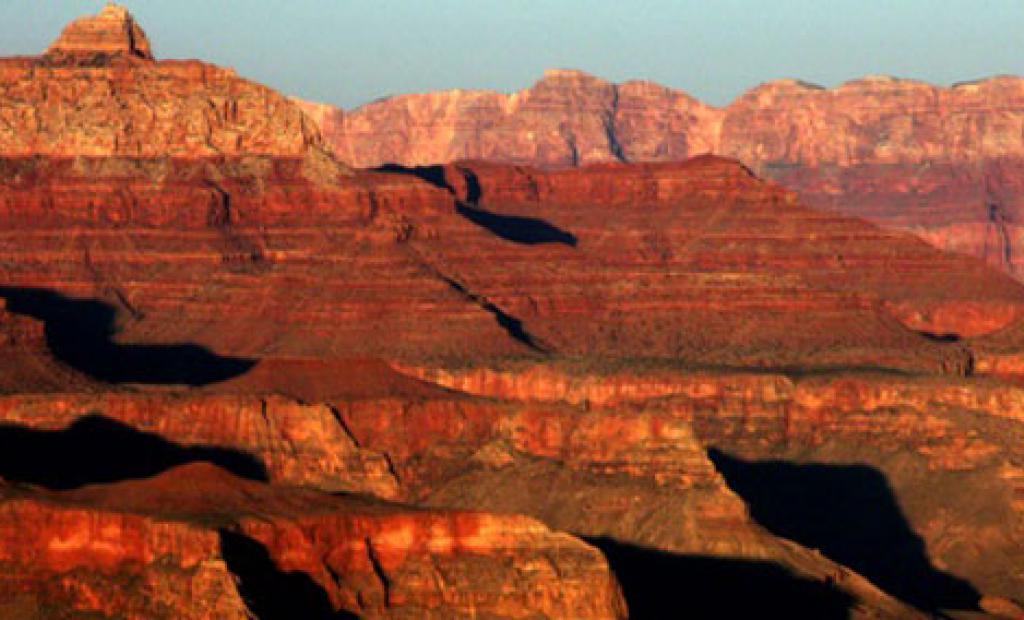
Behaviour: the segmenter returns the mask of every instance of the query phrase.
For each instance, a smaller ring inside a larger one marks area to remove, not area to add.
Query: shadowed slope
[[[221,552],[230,571],[237,577],[239,590],[249,609],[258,620],[289,620],[295,618],[310,620],[342,620],[358,618],[355,614],[335,610],[326,591],[305,572],[285,572],[277,567],[265,546],[259,542],[242,534],[223,529],[219,533]]]
[[[528,217],[509,216],[490,212],[473,206],[458,205],[456,209],[459,214],[468,220],[492,232],[500,238],[517,243],[528,245],[551,243],[557,243],[573,247],[577,245],[578,241],[576,236],[557,227],[541,219]]]
[[[36,430],[13,424],[0,425],[0,478],[8,481],[29,483],[53,489],[70,489],[86,485],[149,477],[179,465],[197,461],[208,461],[245,478],[265,481],[268,476],[263,464],[253,456],[236,450],[214,447],[186,447],[167,441],[158,435],[142,432],[103,416],[91,415],[79,419],[66,429],[51,431]]]
[[[753,518],[776,534],[820,550],[830,558],[854,569],[891,594],[924,610],[959,609],[978,609],[979,593],[967,582],[932,566],[922,539],[911,529],[884,475],[872,467],[857,465],[845,466],[791,463],[782,461],[744,461],[712,448],[708,454],[730,486],[749,504]]]
[[[251,368],[254,362],[246,359],[219,356],[200,346],[188,344],[174,345],[160,345],[120,344],[114,341],[116,309],[103,301],[73,299],[55,292],[41,289],[0,287],[0,297],[5,298],[10,311],[31,316],[44,322],[47,344],[59,360],[80,371],[97,379],[113,383],[141,383],[201,385],[225,380],[243,373]]]
[[[632,620],[680,617],[701,619],[769,617],[817,620],[846,620],[855,601],[850,595],[827,584],[796,576],[776,563],[678,554],[622,543],[609,538],[595,538],[587,540],[602,550],[622,585]]]
[[[539,218],[512,216],[492,212],[479,207],[482,191],[478,178],[473,171],[465,167],[454,170],[442,165],[411,167],[389,164],[374,169],[379,172],[413,176],[463,199],[456,204],[456,212],[469,221],[491,232],[504,240],[526,245],[557,243],[573,247],[577,246],[578,240],[575,235]],[[455,171],[459,176],[458,187],[454,186],[449,177]]]

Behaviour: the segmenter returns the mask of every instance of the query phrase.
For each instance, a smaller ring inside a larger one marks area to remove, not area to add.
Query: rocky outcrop
[[[478,91],[454,91],[393,97],[346,112],[310,105],[338,156],[354,165],[368,167],[390,163],[420,165],[474,159],[548,167],[564,167],[616,161],[674,161],[709,152],[734,158],[799,193],[804,202],[914,232],[938,247],[976,255],[1014,274],[1019,266],[1020,171],[1024,155],[1020,137],[1024,120],[1024,80],[1007,76],[943,87],[876,75],[827,89],[792,79],[760,85],[722,109],[707,106],[682,92],[647,82],[610,83],[577,71],[550,71],[531,88],[509,95]]]
[[[528,605],[604,617],[618,603],[590,577],[577,594],[537,596],[546,589],[567,587],[530,562],[531,554],[552,554],[540,525],[522,518],[470,517],[460,520],[428,512],[387,520],[388,510],[349,500],[366,517],[335,517],[327,497],[279,485],[290,484],[336,492],[341,489],[404,499],[442,510],[480,505],[490,512],[528,514],[553,527],[681,555],[775,566],[786,586],[817,591],[827,600],[890,618],[913,613],[876,589],[863,578],[799,546],[781,542],[752,523],[743,504],[726,486],[688,424],[665,412],[591,411],[557,405],[523,407],[450,394],[441,399],[349,398],[332,403],[330,417],[316,415],[325,405],[302,405],[279,398],[262,402],[262,420],[246,419],[245,400],[216,394],[164,395],[105,394],[102,399],[65,395],[7,400],[0,437],[21,447],[0,459],[3,476],[13,482],[66,490],[43,493],[47,502],[67,503],[93,525],[79,529],[103,533],[103,544],[79,537],[70,556],[85,565],[105,567],[83,584],[84,577],[66,575],[61,583],[102,592],[108,614],[143,604],[142,593],[118,584],[149,584],[148,601],[171,597],[159,588],[213,588],[209,596],[165,602],[187,612],[233,596],[215,588],[221,573],[196,572],[197,555],[211,571],[219,566],[194,527],[154,525],[142,517],[232,528],[265,546],[279,572],[306,574],[326,589],[333,605],[367,614],[397,614],[402,607],[436,609],[438,595],[451,610],[494,592],[510,592],[493,605],[515,610],[522,584],[511,589],[492,580],[493,572],[468,559],[431,559],[445,579],[427,581],[445,589],[441,594],[414,591],[424,577],[416,552],[477,553],[485,538],[508,540],[511,567],[536,579]],[[48,559],[23,576],[19,587],[56,606],[88,606],[88,601],[40,588],[41,575],[72,570],[68,564],[53,568]],[[11,549],[30,548],[10,562],[26,562],[50,534],[38,533]],[[149,560],[126,560],[116,551],[140,543],[142,557],[163,557],[156,566]],[[154,526],[163,551],[147,550],[142,542]],[[64,519],[30,512],[16,516],[42,524]],[[102,525],[111,510],[134,525]],[[198,461],[213,462],[251,480],[237,479]],[[253,557],[234,568],[244,585]],[[801,602],[784,596],[772,605],[780,611]],[[116,440],[119,450],[106,456],[93,451]],[[367,464],[384,461],[388,470],[374,472]],[[154,474],[158,477],[142,482],[124,480]],[[562,548],[558,561],[575,563]],[[462,561],[482,572],[463,573]],[[251,479],[269,476],[273,488]],[[457,541],[442,542],[449,528]],[[694,589],[691,596],[712,603]]]
[[[27,613],[95,613],[102,617],[151,618],[228,618],[275,617],[283,611],[305,617],[325,617],[338,611],[369,617],[468,617],[478,614],[504,619],[540,615],[552,617],[613,618],[626,616],[619,589],[599,551],[566,534],[555,533],[529,518],[464,512],[425,511],[244,481],[210,465],[199,464],[173,469],[153,479],[89,487],[59,494],[5,489],[0,506],[0,563],[6,569],[0,583],[0,596],[7,611]]]
[[[154,58],[148,38],[129,12],[123,7],[113,4],[107,4],[97,15],[80,18],[70,23],[47,51],[47,57],[63,60],[71,59],[94,60],[98,57],[125,57],[150,60]]]
[[[97,15],[73,22],[44,54],[37,58],[10,58],[0,60],[0,98],[4,103],[0,112],[0,153],[4,158],[41,156],[62,158],[122,156],[148,158],[182,158],[271,155],[281,157],[302,157],[319,148],[320,136],[314,124],[299,109],[273,90],[238,77],[233,71],[196,61],[155,61],[146,36],[124,8],[110,4]]]

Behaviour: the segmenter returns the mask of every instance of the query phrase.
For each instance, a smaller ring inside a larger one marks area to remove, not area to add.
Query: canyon
[[[414,166],[478,159],[546,168],[576,167],[594,163],[676,161],[707,153],[737,159],[762,176],[770,178],[797,192],[804,204],[870,220],[885,227],[908,231],[943,249],[976,256],[1009,273],[1021,275],[1021,172],[1024,159],[1024,82],[1019,77],[1001,76],[944,87],[886,76],[869,76],[829,89],[792,79],[759,84],[725,107],[712,107],[678,90],[642,80],[615,84],[577,70],[550,70],[532,87],[510,94],[486,91],[458,90],[388,97],[347,112],[324,104],[302,103],[342,161],[363,167],[396,164]]]
[[[525,95],[466,94],[395,98],[351,114],[297,101],[207,62],[158,60],[144,31],[124,8],[112,5],[70,24],[43,55],[0,60],[0,616],[33,618],[619,618],[772,616],[819,618],[1024,617],[1024,286],[986,258],[941,251],[917,237],[817,206],[807,187],[738,152],[707,156],[733,131],[753,131],[757,118],[729,125],[719,111],[652,84],[609,85],[575,72],[554,72]],[[872,180],[874,167],[905,165],[865,155],[854,164],[811,143],[796,150],[793,179],[820,165],[852,166]],[[985,157],[1011,157],[979,133]]]

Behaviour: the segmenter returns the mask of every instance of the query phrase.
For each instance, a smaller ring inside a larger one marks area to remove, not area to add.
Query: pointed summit
[[[51,57],[119,56],[132,57],[147,60],[154,60],[149,41],[144,32],[126,8],[109,2],[97,15],[80,18],[74,21],[66,27],[58,38],[48,49],[46,55]]]

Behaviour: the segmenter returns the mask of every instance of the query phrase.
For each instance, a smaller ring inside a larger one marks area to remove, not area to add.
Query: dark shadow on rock
[[[44,322],[47,343],[56,358],[75,369],[96,379],[111,383],[181,384],[196,386],[222,381],[245,373],[256,361],[218,355],[201,346],[190,344],[169,345],[121,344],[114,341],[116,310],[113,305],[94,299],[74,299],[46,289],[0,287],[0,296],[6,300],[8,311],[33,317]]]
[[[447,191],[455,195],[455,190],[451,185],[446,178],[445,167],[441,165],[419,166],[405,166],[392,163],[388,163],[374,169],[375,171],[392,174],[400,174],[414,176],[434,186]]]
[[[521,320],[509,314],[488,300],[471,292],[460,282],[438,273],[438,277],[454,290],[467,299],[477,304],[484,310],[492,314],[497,322],[506,332],[512,338],[538,353],[550,353],[549,348],[528,332]]]
[[[473,205],[478,205],[482,197],[482,188],[478,176],[474,171],[463,168],[459,168],[462,174],[467,187],[466,202]]]
[[[577,247],[578,239],[575,235],[539,218],[503,215],[484,210],[478,206],[482,196],[482,189],[478,177],[472,170],[454,167],[450,170],[461,174],[465,183],[466,196],[456,207],[458,214],[475,224],[508,241],[529,245],[552,243],[559,243],[573,247]],[[449,192],[459,200],[459,193],[448,180],[445,167],[440,165],[411,167],[402,166],[397,164],[386,164],[375,169],[379,172],[410,175],[420,179],[434,186]]]
[[[512,242],[529,245],[552,243],[558,243],[573,247],[577,246],[578,240],[576,236],[555,226],[544,220],[536,218],[502,215],[474,207],[459,204],[456,210],[461,216],[501,238]]]
[[[238,589],[250,612],[260,620],[290,620],[294,619],[323,620],[337,620],[357,618],[356,614],[334,610],[327,592],[305,572],[284,572],[277,567],[265,546],[259,542],[241,534],[227,530],[219,530],[221,552],[228,568],[238,578]]]
[[[945,609],[978,610],[980,595],[971,583],[934,568],[927,556],[923,540],[911,529],[884,474],[872,467],[857,465],[799,464],[782,461],[745,461],[715,449],[709,449],[709,456],[732,489],[748,503],[753,518],[773,533],[819,550],[829,558],[856,571],[890,594],[924,611],[935,612]]]
[[[822,620],[846,620],[855,601],[851,596],[826,583],[796,576],[776,563],[677,554],[626,544],[607,538],[587,539],[605,554],[623,589],[631,619],[692,618],[802,618]]]
[[[241,451],[216,447],[186,447],[166,440],[158,435],[140,431],[114,420],[98,415],[88,415],[77,420],[65,430],[39,430],[13,424],[0,424],[0,478],[10,482],[28,483],[56,490],[77,488],[85,485],[151,477],[178,465],[199,461],[210,462],[241,477],[263,481],[269,479],[266,470],[260,459]]]
[[[940,343],[956,343],[962,341],[962,337],[958,334],[954,333],[937,333],[925,331],[918,331],[917,333],[929,340]]]

